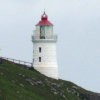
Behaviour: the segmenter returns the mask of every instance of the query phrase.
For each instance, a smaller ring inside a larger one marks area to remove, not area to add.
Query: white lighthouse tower
[[[32,36],[33,48],[33,67],[41,73],[49,77],[53,78],[58,79],[58,68],[56,56],[56,48],[57,36],[53,34],[53,25],[52,23],[48,21],[48,17],[45,13],[45,11],[41,17],[41,21],[39,21],[39,22],[36,26],[36,30],[34,31],[34,35]]]

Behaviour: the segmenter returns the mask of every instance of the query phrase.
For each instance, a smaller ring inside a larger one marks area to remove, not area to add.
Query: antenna
[[[45,7],[44,9],[44,14],[45,12]]]

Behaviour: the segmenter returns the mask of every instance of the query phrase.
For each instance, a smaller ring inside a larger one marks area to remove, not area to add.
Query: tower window
[[[39,62],[41,62],[41,57],[39,57]]]
[[[39,47],[39,51],[41,54],[41,47]]]
[[[45,26],[40,26],[40,39],[45,39]]]

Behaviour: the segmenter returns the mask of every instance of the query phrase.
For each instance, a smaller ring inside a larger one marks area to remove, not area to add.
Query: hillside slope
[[[41,74],[35,70],[33,69],[29,69],[25,68],[21,65],[18,65],[13,63],[9,61],[3,60],[3,62],[4,63],[0,64],[0,100],[100,100],[100,95],[95,93],[90,92],[85,90],[70,82],[61,80],[57,80],[49,78]]]

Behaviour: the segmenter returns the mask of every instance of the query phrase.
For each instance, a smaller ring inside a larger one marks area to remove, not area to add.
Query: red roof
[[[36,24],[36,26],[40,26],[45,25],[52,26],[53,25],[49,20],[48,22],[48,17],[45,13],[44,11],[44,13],[41,17],[41,22],[40,20],[38,24]]]

